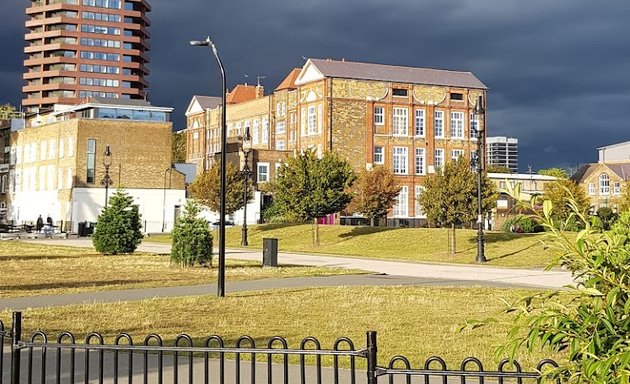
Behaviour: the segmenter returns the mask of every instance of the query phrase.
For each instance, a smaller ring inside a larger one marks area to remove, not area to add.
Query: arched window
[[[609,195],[610,193],[610,180],[608,174],[604,173],[601,173],[599,177],[599,194],[602,195]]]

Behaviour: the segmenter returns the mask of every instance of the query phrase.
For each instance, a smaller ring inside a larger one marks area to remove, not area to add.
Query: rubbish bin
[[[263,238],[263,267],[278,267],[278,239],[274,238]]]
[[[78,225],[78,236],[81,237],[86,237],[86,226],[87,222],[79,222]]]

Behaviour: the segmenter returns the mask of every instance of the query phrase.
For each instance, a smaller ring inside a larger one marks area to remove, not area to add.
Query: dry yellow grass
[[[354,287],[289,289],[232,294],[222,299],[212,296],[160,299],[125,303],[72,306],[59,308],[27,310],[23,313],[25,334],[39,329],[56,336],[61,330],[68,330],[82,336],[92,331],[99,331],[109,339],[121,332],[129,332],[139,341],[147,334],[156,332],[171,342],[178,333],[188,333],[199,343],[210,334],[221,334],[230,346],[236,338],[246,334],[252,336],[258,345],[263,345],[271,336],[282,335],[296,348],[305,336],[315,336],[321,341],[323,349],[330,349],[334,340],[341,336],[349,336],[358,348],[365,346],[365,332],[371,329],[378,332],[379,360],[383,365],[395,354],[407,355],[416,367],[429,356],[440,355],[452,366],[471,354],[478,357],[489,367],[496,366],[493,357],[495,347],[503,342],[508,324],[494,324],[474,330],[456,333],[455,329],[467,319],[479,319],[492,316],[504,307],[499,298],[511,300],[532,292],[528,291],[475,287],[471,288],[404,287]],[[532,368],[539,359],[552,356],[545,352],[537,352],[530,356],[519,356],[526,367]],[[0,312],[0,319],[6,322],[10,319],[10,312]]]
[[[14,297],[74,293],[104,290],[204,284],[217,281],[217,269],[197,267],[193,268],[182,268],[171,264],[169,256],[143,253],[109,256],[101,255],[89,249],[44,245],[10,241],[0,243],[0,297]],[[337,268],[299,267],[261,268],[260,263],[246,261],[226,260],[226,279],[233,281],[286,277],[309,276],[321,276],[362,272]]]

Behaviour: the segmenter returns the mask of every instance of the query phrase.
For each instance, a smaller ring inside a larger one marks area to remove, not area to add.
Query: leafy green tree
[[[545,244],[559,252],[559,256],[548,268],[560,266],[570,271],[577,280],[574,288],[524,297],[508,307],[506,312],[512,315],[508,321],[510,328],[506,344],[497,350],[497,358],[506,354],[513,360],[518,350],[532,351],[541,347],[564,353],[568,357],[558,362],[559,366],[543,373],[564,383],[584,383],[615,384],[628,383],[630,379],[630,236],[630,211],[623,212],[618,221],[609,232],[601,233],[590,228],[589,220],[576,200],[570,198],[566,203],[570,208],[570,217],[574,217],[584,229],[575,237],[569,237],[560,232],[553,211],[556,207],[549,199],[544,202],[540,218],[548,233]],[[497,319],[488,319],[481,322],[469,321],[466,325],[474,327],[495,323]]]
[[[552,167],[552,168],[545,169],[541,169],[536,172],[540,175],[552,176],[561,179],[568,179],[569,177],[567,171],[561,168],[556,167]]]
[[[7,120],[11,118],[12,118],[12,116],[16,111],[15,107],[9,104],[3,104],[5,105],[0,105],[0,120]]]
[[[627,182],[622,186],[621,197],[620,195],[617,201],[618,207],[618,209],[621,213],[630,209],[630,188]]]
[[[472,171],[469,162],[461,156],[457,161],[453,161],[446,164],[442,171],[427,176],[424,182],[425,189],[418,199],[419,203],[422,207],[430,222],[440,227],[452,227],[452,232],[449,247],[450,253],[456,253],[455,234],[455,227],[474,222],[477,216],[477,174]],[[496,203],[496,191],[493,183],[484,175],[482,179],[482,212],[489,212]]]
[[[126,193],[122,189],[118,189],[110,198],[107,206],[98,217],[97,222],[92,237],[92,241],[96,251],[105,254],[116,254],[133,253],[141,242],[143,237],[141,230],[141,221],[138,206],[133,204],[133,198]]]
[[[319,236],[317,218],[323,217],[329,214],[338,212],[346,208],[353,197],[350,189],[355,177],[348,162],[339,158],[336,154],[329,152],[324,153],[323,157],[319,159],[314,151],[307,150],[292,158],[288,158],[286,163],[280,167],[276,185],[275,203],[279,204],[283,211],[291,214],[300,219],[314,221],[313,241],[315,245],[319,245]]]
[[[200,206],[192,199],[187,201],[182,216],[178,218],[172,232],[172,240],[171,261],[185,267],[190,267],[198,264],[205,265],[208,260],[212,268],[212,256],[213,238],[206,220],[198,216],[201,210]]]
[[[171,162],[176,163],[184,163],[186,160],[186,134],[183,131],[179,132],[172,132],[172,158]]]
[[[197,176],[189,188],[191,196],[204,206],[215,212],[220,212],[220,162],[215,162],[210,169]],[[240,172],[234,164],[228,162],[226,168],[226,214],[230,215],[243,207],[243,180]],[[249,182],[247,201],[249,202],[253,197],[251,178]]]
[[[512,173],[512,172],[509,168],[505,166],[493,165],[488,165],[485,170],[488,173]]]
[[[364,217],[370,219],[372,227],[376,219],[386,216],[388,211],[392,208],[401,189],[395,180],[392,172],[388,168],[382,167],[376,167],[370,171],[364,170],[360,173],[352,188],[354,196],[348,208],[349,211],[361,213]]]
[[[576,220],[576,216],[572,212],[572,206],[569,204],[572,200],[577,206],[581,214],[586,215],[590,208],[590,200],[583,187],[568,179],[559,179],[554,182],[545,184],[542,200],[550,200],[554,207],[552,217],[555,221],[559,229],[566,230],[576,230],[580,229],[581,223]]]

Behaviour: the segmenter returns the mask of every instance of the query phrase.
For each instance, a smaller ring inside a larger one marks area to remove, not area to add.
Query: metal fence
[[[53,341],[44,332],[35,332],[28,338],[22,339],[22,320],[20,312],[14,312],[10,330],[0,321],[0,340],[2,347],[2,358],[0,362],[0,384],[35,383],[201,383],[303,383],[365,384],[390,383],[480,383],[490,382],[505,383],[547,382],[546,377],[540,373],[548,367],[558,366],[551,360],[542,360],[534,372],[524,372],[518,363],[505,360],[499,363],[497,370],[486,370],[477,358],[466,358],[457,369],[449,370],[444,360],[438,357],[430,357],[421,368],[413,368],[409,360],[402,356],[394,356],[387,366],[379,366],[377,359],[377,332],[366,332],[366,347],[357,349],[351,340],[345,337],[337,339],[330,349],[323,349],[320,341],[312,337],[304,338],[297,348],[290,348],[286,339],[276,336],[259,345],[253,337],[245,336],[235,339],[233,347],[227,345],[224,339],[215,334],[197,342],[186,334],[179,334],[169,346],[158,334],[149,334],[137,344],[128,333],[119,334],[112,343],[105,343],[102,334],[89,333],[83,342],[78,342],[71,332],[61,332]]]

